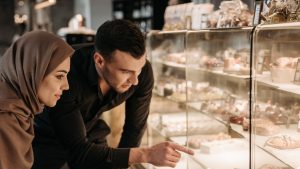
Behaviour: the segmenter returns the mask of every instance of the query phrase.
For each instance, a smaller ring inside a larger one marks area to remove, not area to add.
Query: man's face
[[[102,77],[110,87],[114,89],[116,92],[121,93],[125,92],[133,85],[137,85],[138,83],[138,77],[141,72],[142,68],[145,64],[146,62],[146,58],[144,54],[141,58],[137,59],[130,55],[129,53],[120,51],[121,50],[116,50],[113,54],[112,58],[109,60],[104,60],[103,58],[103,63],[99,68],[102,75]]]

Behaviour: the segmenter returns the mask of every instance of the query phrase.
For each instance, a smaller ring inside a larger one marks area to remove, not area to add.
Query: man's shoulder
[[[94,49],[94,43],[82,43],[78,44],[73,44],[72,47],[74,50],[82,50],[91,48]]]
[[[90,62],[91,62],[91,58],[93,57],[94,50],[94,46],[91,44],[87,46],[83,46],[80,48],[76,49],[71,59],[71,65],[73,68],[74,69],[82,69],[84,67],[89,66]],[[78,45],[77,47],[79,47]]]
[[[85,86],[89,84],[94,84],[95,80],[97,83],[98,78],[97,73],[95,69],[95,66],[93,57],[94,51],[94,47],[92,43],[91,45],[85,46],[76,50],[71,61],[71,67],[70,71],[68,75],[68,79],[74,83],[70,84],[71,85],[77,85],[81,87]]]
[[[144,66],[142,70],[142,76],[147,76],[142,78],[152,78],[153,76],[153,72],[151,63],[147,60],[146,59],[146,64]]]
[[[151,63],[147,60],[145,66],[143,68],[141,73],[139,77],[139,82],[138,86],[140,87],[145,86],[152,86],[154,82],[153,70],[152,69]]]
[[[75,49],[74,55],[72,56],[79,57],[77,56],[82,56],[91,55],[94,51],[94,45],[90,43],[86,44],[82,44],[72,45],[73,49]]]

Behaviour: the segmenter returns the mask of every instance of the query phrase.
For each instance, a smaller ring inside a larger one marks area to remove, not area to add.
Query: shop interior
[[[191,0],[100,0],[0,0],[0,51],[1,55],[17,38],[26,32],[33,30],[43,30],[51,32],[64,39],[68,44],[73,45],[93,42],[97,27],[107,20],[120,19],[128,19],[139,25],[141,31],[145,34],[147,56],[153,68],[155,82],[148,121],[148,127],[140,146],[150,146],[163,141],[170,141],[191,148],[196,152],[194,156],[183,155],[176,168],[180,169],[300,169],[300,58],[300,0],[279,1],[275,0],[262,1],[244,0]],[[117,146],[122,132],[124,118],[119,112],[124,112],[124,103],[110,111],[105,113],[102,118],[111,126],[112,130],[107,142],[113,147]],[[148,164],[138,164],[130,167],[138,169],[166,169]]]

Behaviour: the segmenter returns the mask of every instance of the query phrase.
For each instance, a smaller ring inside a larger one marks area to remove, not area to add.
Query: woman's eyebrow
[[[58,70],[57,72],[67,73],[66,74],[69,72],[66,70]]]

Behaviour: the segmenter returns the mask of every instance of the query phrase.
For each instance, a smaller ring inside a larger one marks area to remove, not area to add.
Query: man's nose
[[[139,75],[136,74],[132,75],[131,79],[130,80],[130,81],[132,84],[133,85],[137,85],[138,83],[138,76]]]

